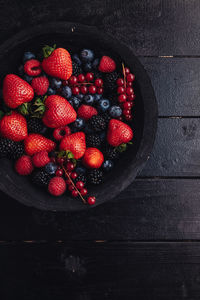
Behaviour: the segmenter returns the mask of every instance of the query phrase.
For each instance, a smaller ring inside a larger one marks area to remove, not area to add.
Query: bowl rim
[[[108,34],[98,30],[96,27],[70,22],[49,22],[51,23],[40,24],[33,27],[29,27],[17,33],[3,43],[0,47],[0,58],[2,59],[5,54],[20,43],[22,43],[36,36],[45,34],[52,32],[61,34],[67,32],[75,33],[78,30],[85,32],[90,32],[90,34],[94,34],[105,41],[108,41],[112,43],[112,48],[120,45],[129,58],[125,60],[130,62],[137,68],[137,80],[140,87],[140,91],[144,105],[144,116],[143,133],[138,150],[136,154],[136,160],[134,170],[128,176],[118,189],[117,193],[112,193],[109,198],[109,200],[115,197],[130,184],[134,180],[136,176],[143,168],[149,158],[152,151],[156,135],[157,127],[158,110],[157,103],[151,81],[146,71],[141,63],[136,56],[135,56],[131,47]],[[45,204],[41,201],[34,203],[31,199],[26,197],[25,193],[21,192],[16,194],[15,199],[24,204],[29,206],[44,210],[59,211],[69,211],[86,209],[90,206],[83,205],[78,208],[69,207],[69,209],[56,205],[56,203]],[[13,191],[9,189],[3,184],[0,183],[0,189],[13,198]],[[95,207],[105,202],[107,199],[103,201],[91,207]]]

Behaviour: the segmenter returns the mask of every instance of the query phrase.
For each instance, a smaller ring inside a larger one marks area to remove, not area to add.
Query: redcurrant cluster
[[[68,79],[70,80],[64,80],[63,83],[64,86],[68,85],[71,87],[73,96],[74,95],[78,95],[80,93],[85,94],[89,93],[90,94],[103,94],[103,80],[100,78],[98,78],[94,80],[94,74],[92,73],[87,73],[86,75],[82,74],[80,74],[77,76],[72,76]]]
[[[130,74],[130,69],[126,67],[125,69],[124,67],[124,78],[118,78],[116,82],[118,87],[117,89],[118,97],[118,101],[123,109],[123,114],[124,118],[128,121],[132,120],[131,108],[132,108],[135,97],[134,91],[132,86],[135,78],[135,75],[131,73]]]

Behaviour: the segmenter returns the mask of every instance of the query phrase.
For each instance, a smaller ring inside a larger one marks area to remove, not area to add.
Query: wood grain
[[[200,242],[190,243],[125,243],[120,242],[112,243],[88,243],[55,243],[35,244],[31,243],[23,244],[14,244],[2,245],[0,248],[0,274],[1,282],[0,291],[3,299],[57,299],[62,299],[67,296],[70,300],[113,299],[157,299],[161,300],[172,299],[176,300],[185,299],[199,299],[200,287],[200,258],[199,254],[200,250]]]

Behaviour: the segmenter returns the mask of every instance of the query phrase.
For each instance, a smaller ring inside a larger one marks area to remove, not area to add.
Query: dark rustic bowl
[[[27,29],[19,33],[4,43],[0,48],[0,68],[1,84],[4,76],[8,73],[15,73],[20,63],[23,52],[29,50],[34,52],[38,52],[44,44],[53,45],[55,42],[57,46],[72,50],[77,50],[85,47],[94,49],[99,54],[105,53],[110,54],[118,61],[122,60],[128,65],[136,77],[135,89],[136,91],[136,104],[134,108],[134,119],[133,123],[134,135],[134,143],[122,157],[112,172],[107,177],[105,182],[100,186],[90,188],[90,194],[97,197],[96,206],[113,198],[129,185],[144,166],[151,152],[155,136],[157,124],[157,106],[154,92],[149,77],[141,64],[130,49],[125,45],[102,32],[98,32],[95,28],[78,24],[66,23],[51,23]],[[36,187],[30,183],[29,179],[17,175],[13,169],[12,163],[5,159],[1,159],[0,184],[0,189],[23,204],[45,210],[64,211],[69,211],[85,209],[89,207],[83,204],[80,200],[71,198],[65,195],[58,198],[52,197],[45,191]]]

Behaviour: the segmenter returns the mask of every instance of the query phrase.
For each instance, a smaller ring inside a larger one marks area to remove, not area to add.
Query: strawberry
[[[49,81],[46,76],[42,76],[34,78],[33,79],[31,83],[31,85],[36,95],[41,95],[41,96],[45,94],[46,94],[47,91],[49,86]]]
[[[0,135],[11,140],[15,141],[15,142],[23,140],[27,137],[27,123],[25,118],[20,114],[14,111],[12,111],[9,115],[5,115],[0,121]]]
[[[31,59],[27,61],[26,62],[24,66],[24,72],[30,76],[36,76],[40,75],[42,71],[40,62],[38,60],[34,59]]]
[[[79,117],[87,121],[89,119],[93,116],[98,114],[97,110],[93,107],[88,105],[86,105],[83,104],[79,107],[77,112]]]
[[[60,146],[60,150],[68,150],[72,152],[74,156],[75,159],[79,159],[80,158],[84,155],[86,147],[85,136],[86,135],[82,132],[78,132],[73,134],[72,134],[63,138],[61,141]]]
[[[103,56],[100,61],[99,66],[99,71],[106,73],[108,73],[113,72],[116,68],[116,64],[114,60],[107,56]]]
[[[30,172],[32,172],[34,168],[32,162],[31,157],[27,155],[25,155],[21,156],[16,162],[15,165],[15,169],[18,174],[23,175],[28,175],[32,173]]]
[[[130,126],[121,121],[115,119],[111,119],[109,122],[107,136],[107,140],[110,145],[114,147],[116,147],[122,144],[123,143],[128,143],[133,137],[133,132]]]
[[[49,193],[55,196],[59,196],[63,194],[66,190],[66,185],[65,180],[61,177],[56,176],[51,179],[49,183],[48,188]]]
[[[28,102],[32,100],[34,96],[34,92],[32,87],[25,81],[16,75],[12,74],[8,74],[4,79],[3,84],[3,95],[4,101],[7,106],[11,108],[16,108],[23,103]]]
[[[86,149],[83,159],[83,163],[86,167],[91,168],[96,168],[94,169],[100,168],[104,160],[104,157],[101,151],[96,148],[91,147]]]
[[[56,145],[52,140],[51,140],[47,138],[40,134],[32,133],[33,134],[29,134],[28,137],[24,140],[25,152],[29,155],[31,156],[38,152],[45,150],[48,152],[53,151]]]
[[[61,127],[54,129],[53,134],[54,139],[59,140],[63,139],[65,135],[66,136],[67,136],[71,134],[71,130],[68,126],[64,126],[62,127]]]
[[[71,77],[72,73],[72,62],[71,57],[69,53],[66,49],[62,48],[57,48],[57,49],[47,46],[43,48],[44,56],[45,57],[42,62],[42,67],[45,72],[49,75],[53,77],[56,77],[61,79],[66,80]]]
[[[69,102],[64,98],[58,95],[51,95],[45,100],[45,104],[46,110],[43,117],[43,123],[48,127],[53,128],[57,128],[63,126],[64,126],[75,121],[77,116],[76,112]]]
[[[32,161],[34,166],[39,168],[43,167],[50,162],[50,159],[48,155],[48,153],[45,149],[45,151],[41,151],[37,153],[34,154],[32,158]]]

